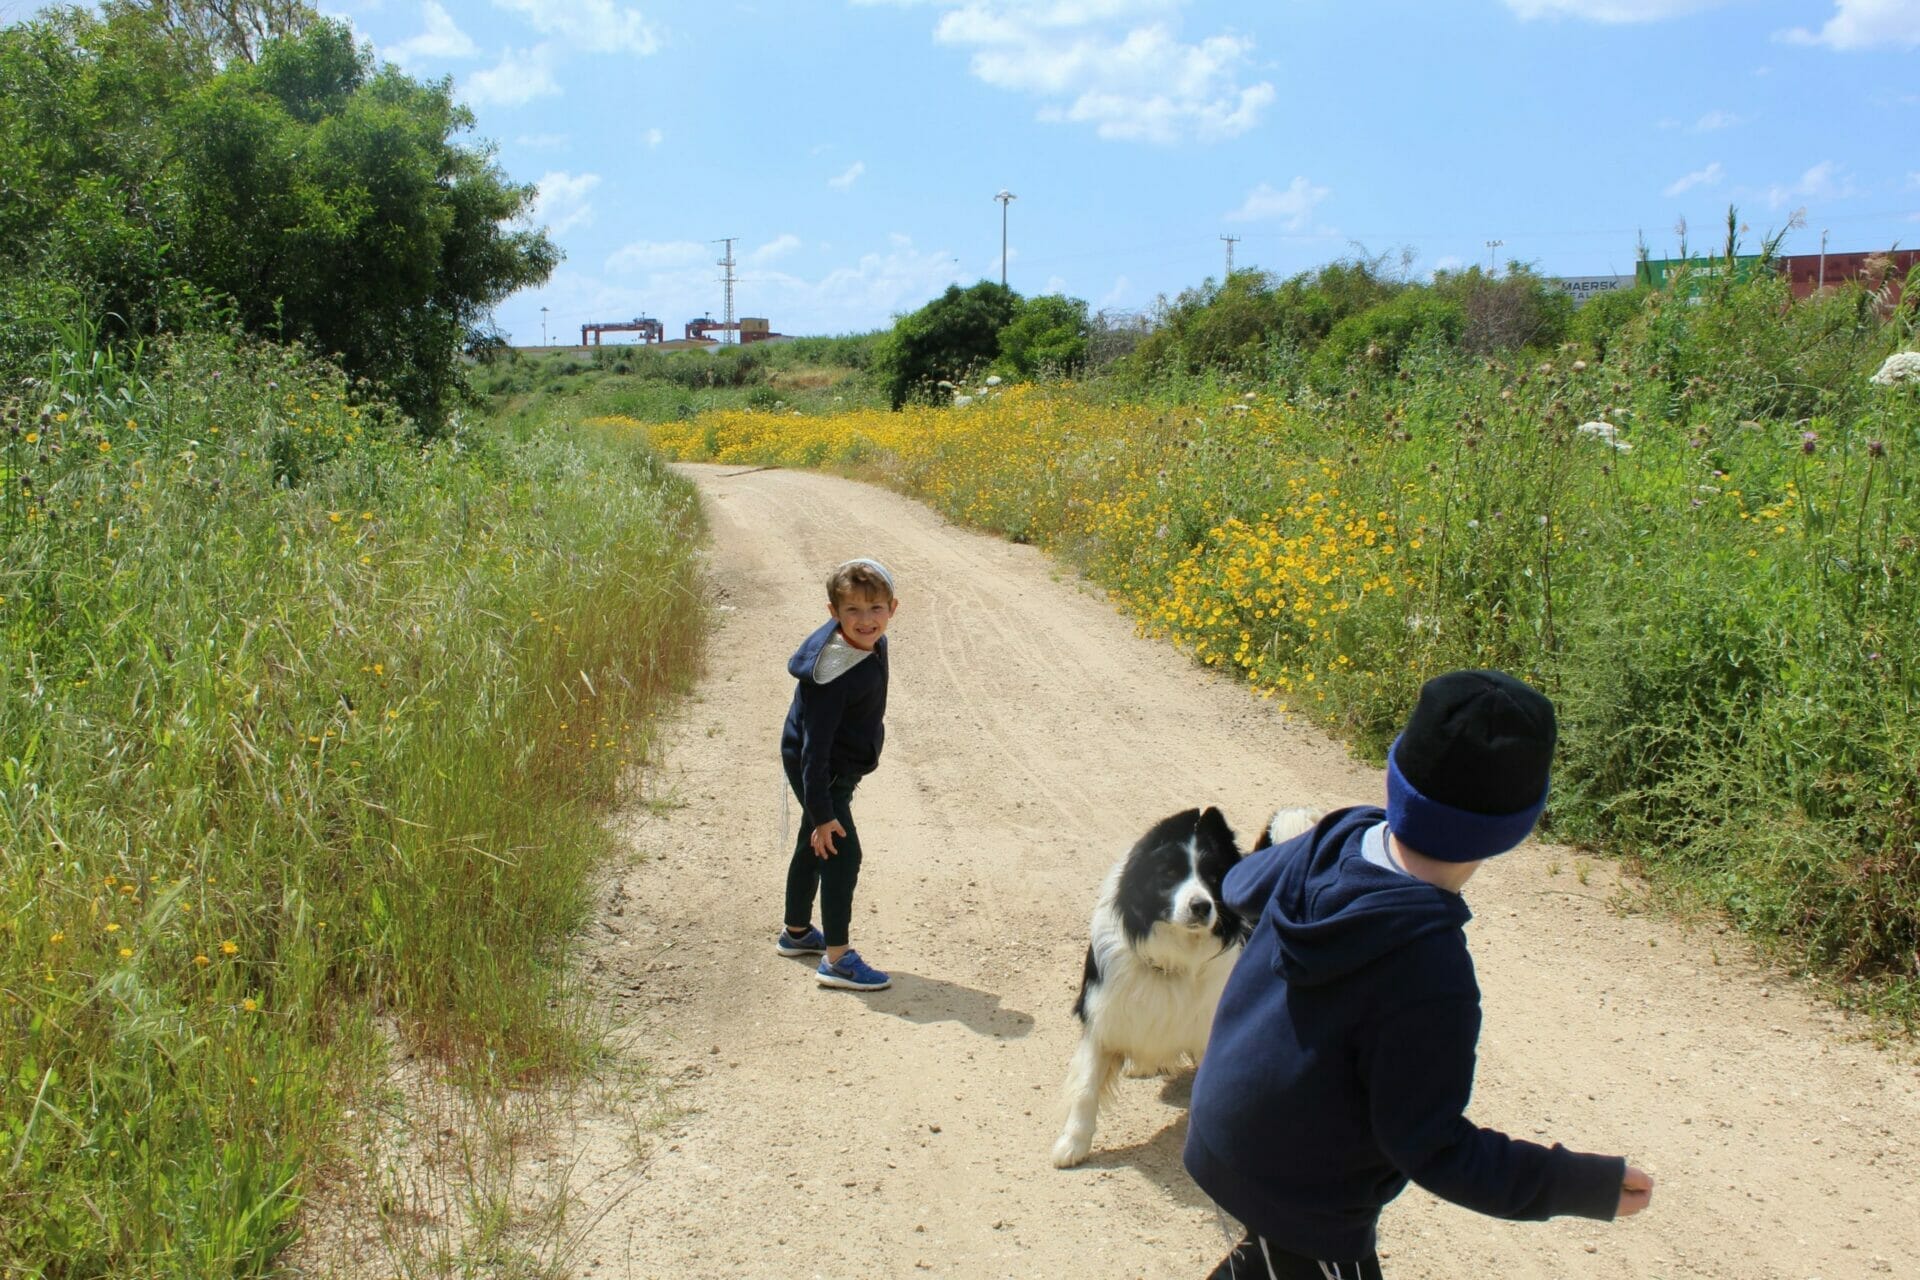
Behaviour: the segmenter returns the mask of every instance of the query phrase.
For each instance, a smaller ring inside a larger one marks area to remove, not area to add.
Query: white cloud
[[[856,161],[839,175],[828,179],[827,184],[831,188],[844,189],[851,187],[865,172],[864,162]]]
[[[550,46],[541,45],[527,51],[507,50],[494,67],[470,75],[465,82],[463,95],[470,104],[514,106],[523,104],[536,98],[558,94],[560,88],[553,75]]]
[[[540,134],[523,134],[515,137],[515,145],[535,150],[554,150],[566,148],[570,143],[570,136],[563,133],[544,133]]]
[[[644,142],[650,148],[656,148],[663,143],[665,136],[664,131],[657,127],[649,127],[642,136]]]
[[[1718,6],[1726,0],[1506,0],[1508,7],[1524,21],[1545,17],[1569,16],[1607,24],[1619,24],[1661,21]]]
[[[1856,196],[1861,193],[1848,176],[1840,172],[1834,161],[1823,161],[1806,170],[1796,182],[1790,185],[1777,184],[1769,188],[1767,194],[1768,203],[1775,208],[1806,199],[1823,200],[1839,200]]]
[[[1724,169],[1719,161],[1709,163],[1705,168],[1690,172],[1670,184],[1664,189],[1663,194],[1668,197],[1675,197],[1695,187],[1702,186],[1713,186],[1719,184],[1724,176]]]
[[[639,11],[622,7],[610,0],[494,0],[496,7],[521,15],[540,34],[557,38],[573,51],[599,53],[629,53],[646,56],[658,51],[661,41],[658,33]]]
[[[1908,174],[1908,186],[1911,188],[1920,189],[1920,171]]]
[[[659,242],[636,241],[624,246],[609,257],[605,268],[611,272],[630,273],[668,270],[688,267],[709,257],[711,247],[703,243],[687,241]]]
[[[1885,46],[1912,49],[1920,46],[1920,0],[1835,0],[1835,13],[1817,32],[1796,28],[1780,33],[1779,38],[1788,43],[1826,46],[1837,51],[1849,51]]]
[[[908,237],[894,235],[887,251],[863,254],[855,263],[830,269],[816,280],[773,272],[746,284],[755,296],[753,314],[768,314],[778,331],[841,332],[875,327],[874,316],[897,314],[920,307],[954,280],[954,256],[947,250],[920,251]],[[805,328],[796,330],[791,322],[781,322],[781,315],[793,315]]]
[[[479,49],[437,0],[424,0],[421,9],[425,29],[422,33],[388,47],[382,51],[388,59],[401,66],[412,65],[423,59],[446,60],[474,57]]]
[[[1039,99],[1038,118],[1044,122],[1087,124],[1102,138],[1170,144],[1189,139],[1209,141],[1236,136],[1252,128],[1278,95],[1268,81],[1244,85],[1239,81],[1255,47],[1249,38],[1222,33],[1193,42],[1179,40],[1169,20],[1183,5],[1177,0],[937,0],[946,11],[936,25],[935,38],[943,44],[973,50],[969,69],[986,84]]]
[[[1691,127],[1693,132],[1699,133],[1712,132],[1736,126],[1745,123],[1745,118],[1728,111],[1716,109],[1701,116]]]
[[[587,199],[589,193],[602,182],[599,174],[585,173],[576,176],[563,171],[549,171],[538,181],[536,199],[528,216],[535,225],[544,225],[552,235],[560,235],[576,226],[586,225],[591,222],[594,210]]]
[[[1299,231],[1306,227],[1315,209],[1330,193],[1330,188],[1315,186],[1304,176],[1296,176],[1286,190],[1277,190],[1263,182],[1251,191],[1240,208],[1225,215],[1229,221],[1283,220],[1289,230]]]
[[[801,246],[801,239],[790,233],[783,233],[771,241],[758,247],[749,253],[747,261],[752,264],[762,264],[785,256]]]

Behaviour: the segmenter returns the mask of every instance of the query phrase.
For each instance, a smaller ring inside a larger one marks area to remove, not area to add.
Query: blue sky
[[[657,316],[676,337],[687,318],[722,312],[721,237],[735,236],[736,310],[794,335],[879,329],[946,288],[1001,275],[1002,189],[1016,195],[1006,210],[1008,284],[1022,293],[1067,292],[1102,310],[1139,311],[1223,271],[1231,235],[1235,265],[1289,275],[1356,252],[1411,260],[1410,273],[1515,258],[1556,276],[1630,273],[1640,233],[1658,257],[1674,251],[1683,217],[1696,245],[1718,245],[1731,202],[1756,239],[1806,211],[1785,252],[1846,251],[1920,242],[1920,0],[707,0],[327,0],[381,55],[423,78],[449,76],[513,180],[539,184],[537,217],[567,255],[549,283],[503,302],[496,317],[517,343],[577,339],[580,323]]]

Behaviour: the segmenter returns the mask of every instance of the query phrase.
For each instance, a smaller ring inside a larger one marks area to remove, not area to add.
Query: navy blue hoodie
[[[1226,876],[1225,895],[1232,908],[1257,924],[1224,992],[1194,1087],[1184,1163],[1200,1187],[1248,1228],[1284,1249],[1313,1258],[1353,1258],[1373,1253],[1379,1211],[1413,1180],[1437,1195],[1482,1213],[1509,1219],[1543,1219],[1564,1213],[1609,1220],[1616,1212],[1626,1161],[1516,1140],[1466,1120],[1480,1024],[1479,991],[1462,928],[1472,916],[1460,896],[1364,858],[1361,839],[1385,814],[1376,807],[1359,807],[1330,814],[1309,834],[1247,856]]]
[[[838,621],[830,620],[808,636],[789,660],[788,671],[798,682],[783,729],[781,748],[790,775],[798,771],[808,826],[817,826],[834,818],[829,789],[831,778],[859,779],[877,768],[883,744],[888,681],[887,638],[883,635],[876,642],[871,655],[823,684],[817,678],[819,658],[838,628]]]

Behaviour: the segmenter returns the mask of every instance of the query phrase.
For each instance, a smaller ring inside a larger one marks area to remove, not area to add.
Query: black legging
[[[829,947],[842,947],[848,945],[853,896],[862,861],[861,849],[850,805],[858,780],[833,779],[829,787],[834,816],[846,832],[834,839],[835,855],[824,859],[815,856],[810,843],[812,826],[806,812],[797,762],[784,761],[788,780],[796,796],[802,798],[801,815],[795,848],[788,871],[784,923],[793,928],[809,927],[816,890],[820,901],[822,932]]]

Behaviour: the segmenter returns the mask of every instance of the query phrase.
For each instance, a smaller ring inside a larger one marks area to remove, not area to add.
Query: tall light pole
[[[1489,276],[1493,275],[1496,271],[1495,258],[1495,252],[1505,244],[1503,240],[1494,239],[1484,242],[1489,251]]]
[[[548,333],[547,320],[549,309],[546,305],[541,308],[542,316],[542,348],[548,346]]]
[[[1011,201],[1017,198],[1015,194],[1002,188],[993,198],[1002,205],[1002,272],[1001,283],[1004,289],[1007,283],[1007,207]]]

